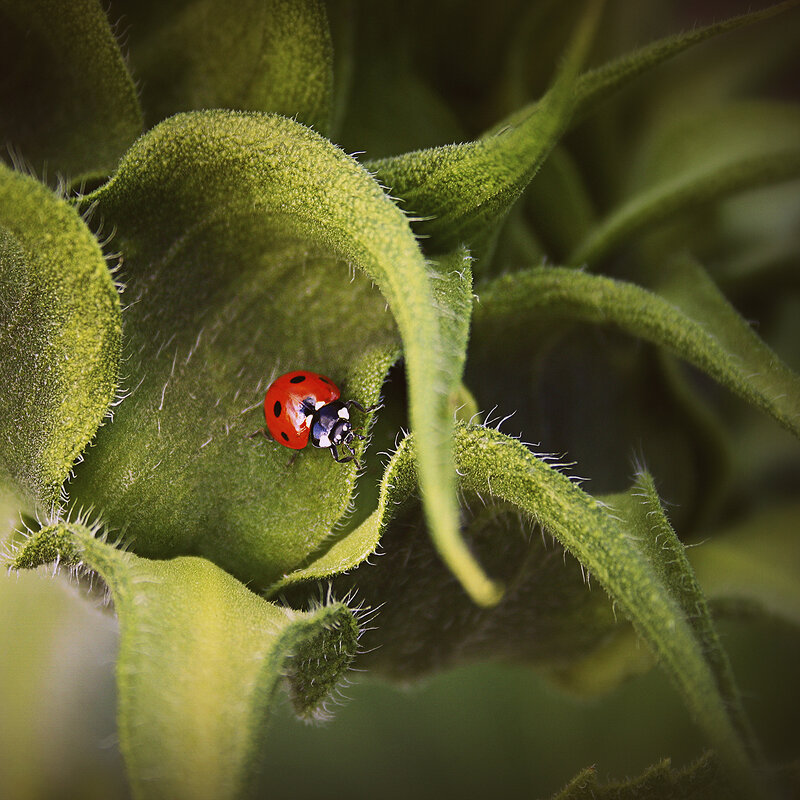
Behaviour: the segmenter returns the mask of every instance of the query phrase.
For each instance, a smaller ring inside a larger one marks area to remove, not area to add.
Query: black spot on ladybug
[[[288,442],[289,441],[289,437],[288,436],[285,432],[281,432],[281,436],[283,439],[283,440]]]
[[[306,380],[306,376],[304,375],[299,375],[292,378],[291,378],[289,382],[294,384],[298,384]]]
[[[276,401],[273,408],[274,414],[276,418],[280,416],[282,408],[280,401]]]

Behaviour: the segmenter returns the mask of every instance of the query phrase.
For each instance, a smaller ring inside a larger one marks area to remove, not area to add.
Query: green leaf
[[[681,690],[690,709],[725,764],[752,790],[755,786],[751,764],[742,741],[732,725],[728,707],[718,690],[717,679],[706,658],[703,647],[675,596],[676,587],[664,582],[639,541],[626,526],[594,499],[584,493],[565,476],[540,461],[520,443],[495,431],[473,426],[458,426],[455,453],[464,488],[482,492],[487,490],[495,497],[510,502],[531,515],[591,572],[630,619],[639,634],[657,654],[660,664]]]
[[[391,520],[395,507],[405,501],[416,488],[417,476],[413,461],[412,440],[407,436],[401,442],[389,463],[381,480],[378,506],[367,519],[351,531],[325,544],[324,548],[313,556],[308,564],[284,576],[269,589],[268,596],[276,596],[290,586],[304,582],[328,578],[355,568],[376,551],[382,534]]]
[[[795,626],[800,626],[800,586],[796,577],[800,571],[800,550],[797,533],[800,522],[800,505],[795,503],[760,513],[730,529],[717,531],[711,540],[691,549],[689,554],[692,565],[707,595],[714,606],[738,616],[744,611],[753,611],[786,621]]]
[[[576,122],[597,108],[611,95],[642,74],[689,48],[725,33],[767,20],[798,5],[797,0],[788,0],[757,11],[729,18],[720,22],[663,38],[635,50],[599,67],[593,69],[580,76],[576,86],[577,101]]]
[[[474,249],[486,247],[497,226],[532,178],[568,124],[573,108],[573,87],[576,76],[592,38],[602,4],[593,0],[588,3],[562,67],[552,87],[532,112],[515,124],[502,124],[477,141],[440,147],[369,162],[369,166],[409,211],[421,219],[416,229],[425,239],[430,252],[450,252],[464,242]]]
[[[120,354],[121,329],[119,299],[99,245],[75,210],[37,181],[0,165],[0,380],[0,484],[8,481],[25,497],[28,510],[39,503],[47,513],[58,501],[60,488],[106,414],[116,389]]]
[[[325,569],[346,569],[357,565],[356,549],[364,559],[369,546],[368,533],[380,534],[394,516],[392,528],[403,532],[400,543],[387,532],[382,543],[386,553],[377,564],[336,580],[339,588],[355,587],[371,603],[373,596],[386,602],[378,635],[376,657],[382,671],[404,678],[478,655],[507,653],[548,664],[568,663],[601,643],[609,635],[608,620],[597,608],[597,602],[576,602],[574,588],[548,572],[555,564],[525,536],[525,523],[516,514],[516,526],[502,515],[515,508],[533,519],[596,577],[655,653],[669,676],[677,683],[698,722],[725,760],[746,781],[752,781],[742,734],[747,728],[725,660],[708,618],[695,620],[698,610],[691,605],[702,600],[685,558],[680,565],[664,563],[683,553],[663,515],[656,521],[651,513],[658,498],[647,494],[648,508],[630,507],[630,519],[621,519],[608,506],[584,493],[566,476],[546,464],[518,442],[494,430],[457,423],[455,441],[456,462],[462,493],[482,499],[485,495],[508,506],[489,505],[469,522],[471,544],[492,555],[491,574],[502,573],[509,590],[496,610],[463,608],[456,594],[443,603],[446,584],[431,568],[430,559],[413,539],[414,519],[402,505],[413,483],[413,455],[411,439],[404,440],[389,464],[378,510],[362,525],[337,544],[335,562],[332,550],[309,570],[292,576],[291,582],[325,576]],[[532,603],[530,592],[538,590],[549,599]],[[668,531],[670,552],[658,547]],[[436,609],[447,615],[446,631]],[[509,642],[508,624],[517,632]],[[561,642],[550,631],[563,630]],[[536,635],[519,635],[530,628]],[[365,662],[375,669],[375,658]],[[437,599],[431,609],[431,591]],[[408,552],[402,543],[411,541]],[[285,589],[288,581],[274,589]]]
[[[166,561],[151,561],[117,549],[96,536],[99,532],[76,520],[45,527],[28,539],[16,554],[12,565],[14,569],[31,568],[54,560],[80,571],[91,570],[108,585],[120,623],[120,643],[117,670],[119,698],[119,736],[135,798],[239,798],[256,770],[263,746],[265,725],[276,702],[278,690],[285,680],[296,712],[303,717],[325,717],[325,701],[348,668],[357,648],[359,625],[346,604],[337,601],[305,613],[266,602],[222,570],[202,558],[184,557]]]
[[[757,753],[757,747],[730,664],[712,620],[705,597],[689,561],[684,546],[677,537],[665,514],[652,477],[647,472],[639,472],[631,489],[627,493],[603,497],[604,501],[614,514],[620,515],[626,530],[637,539],[642,551],[656,571],[662,583],[670,588],[672,595],[680,606],[686,619],[693,629],[710,668],[714,674],[719,692],[726,705],[742,739],[749,747],[753,754]]]
[[[307,450],[288,469],[286,449],[247,438],[261,423],[260,403],[271,377],[298,366],[319,371],[343,383],[344,392],[366,404],[375,400],[398,343],[392,317],[383,311],[387,300],[402,340],[409,386],[411,424],[424,444],[416,451],[432,534],[470,590],[485,602],[495,595],[475,563],[458,550],[458,528],[451,455],[449,393],[458,383],[463,349],[458,342],[443,342],[433,283],[406,220],[365,171],[333,145],[299,124],[277,116],[208,112],[175,116],[153,130],[131,151],[112,180],[84,201],[118,231],[116,243],[125,254],[132,395],[121,407],[115,424],[99,442],[90,467],[76,483],[77,496],[102,508],[112,524],[124,525],[138,552],[156,556],[198,551],[237,575],[264,587],[300,563],[321,543],[348,506],[356,469],[333,463],[327,454]],[[336,259],[345,259],[377,283],[383,299],[362,279],[351,284],[348,267]]]
[[[323,542],[319,550],[311,556],[307,564],[284,576],[270,588],[269,593],[273,597],[288,586],[305,581],[323,579],[354,568],[374,552],[392,514],[393,507],[402,502],[417,488],[417,478],[408,447],[404,438],[380,479],[378,506],[362,523],[352,530]],[[443,340],[451,349],[449,359],[453,367],[453,376],[460,376],[465,358],[472,304],[472,280],[469,255],[464,249],[452,255],[430,263],[436,305],[439,309]],[[459,385],[450,388],[451,405],[474,404],[474,400],[464,394],[466,389]],[[458,558],[462,545],[456,541],[448,545]],[[463,557],[471,559],[469,551],[463,550]],[[441,553],[447,562],[454,556]]]
[[[711,109],[673,122],[669,127],[661,126],[639,155],[639,165],[634,170],[634,189],[631,196],[593,230],[569,257],[569,262],[578,265],[596,263],[640,232],[674,216],[745,190],[797,177],[800,173],[800,110],[789,105],[741,103]]]
[[[752,331],[746,323],[725,300],[701,268],[687,258],[670,261],[659,278],[659,293],[655,294],[633,284],[564,268],[535,268],[497,279],[481,291],[482,302],[475,310],[475,329],[504,321],[507,335],[532,321],[556,318],[615,325],[630,333],[660,345],[703,370],[721,383],[770,415],[796,435],[800,435],[800,380]]]
[[[651,766],[641,775],[618,782],[599,783],[596,768],[592,767],[585,769],[569,782],[565,788],[553,796],[550,800],[726,800],[736,791],[729,776],[716,759],[707,754],[695,763],[680,769],[672,768],[669,758]]]
[[[332,45],[324,4],[319,0],[267,0],[203,0],[179,3],[167,9],[163,4],[128,0],[114,3],[114,10],[124,16],[131,40],[130,48],[133,67],[142,81],[143,106],[151,124],[179,111],[213,108],[275,112],[294,118],[323,132],[327,132],[332,100]]]
[[[0,140],[10,143],[14,151],[38,171],[58,171],[73,179],[110,172],[122,154],[141,131],[142,117],[133,81],[100,2],[96,0],[22,0],[0,0],[0,127]]]

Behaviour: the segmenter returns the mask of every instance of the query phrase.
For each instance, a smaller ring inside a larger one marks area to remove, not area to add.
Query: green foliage
[[[119,366],[121,331],[119,300],[99,244],[74,209],[34,179],[0,166],[0,280],[3,290],[0,308],[0,380],[3,390],[0,396],[0,424],[4,446],[0,452],[0,483],[10,482],[26,499],[25,508],[32,511],[37,503],[46,511],[57,502],[62,484],[106,414],[115,392]]]
[[[655,662],[670,678],[715,754],[682,771],[663,763],[626,784],[602,786],[583,772],[558,797],[700,797],[724,785],[746,797],[767,796],[764,756],[713,614],[779,618],[784,636],[798,626],[796,485],[800,412],[796,277],[800,115],[788,90],[777,101],[766,71],[752,68],[747,97],[733,53],[782,68],[797,21],[793,1],[645,42],[684,25],[666,9],[645,29],[619,5],[502,2],[491,16],[474,0],[439,4],[188,0],[177,3],[0,1],[0,128],[16,167],[0,166],[0,515],[29,528],[8,536],[8,563],[15,571],[52,563],[107,588],[120,624],[118,734],[134,797],[227,797],[252,793],[281,686],[299,718],[320,718],[351,665],[401,683],[476,659],[517,660],[579,694],[605,693]],[[347,398],[381,409],[355,414],[358,463],[339,464],[313,447],[291,454],[259,433],[265,389],[277,375],[299,367],[330,374]],[[381,608],[368,650],[361,652],[362,608]],[[577,459],[591,494],[551,450]],[[498,431],[509,416],[535,447]],[[696,86],[689,49],[707,58]]]
[[[327,131],[332,89],[332,45],[323,4],[319,0],[254,2],[250,0],[206,0],[189,3],[175,3],[165,9],[163,4],[131,0],[114,0],[111,7],[113,16],[119,16],[130,29],[130,54],[133,69],[142,82],[142,101],[151,125],[176,112],[212,108],[275,112],[290,116],[323,132]]]
[[[730,306],[701,267],[689,258],[674,258],[663,266],[655,279],[658,291],[654,293],[633,284],[563,268],[535,268],[497,279],[486,286],[481,293],[482,302],[476,313],[475,326],[479,333],[491,328],[515,338],[532,319],[539,326],[551,321],[573,320],[595,324],[614,325],[633,335],[661,346],[703,370],[721,383],[764,410],[796,435],[800,435],[800,379],[753,332],[743,319]]]
[[[142,115],[133,80],[102,4],[96,0],[75,0],[65,4],[56,0],[4,0],[0,5],[0,44],[2,80],[0,84],[0,138],[37,170],[60,172],[74,179],[107,174],[142,129]]]
[[[621,782],[599,783],[595,769],[589,768],[580,773],[560,792],[553,796],[552,800],[625,800],[646,797],[657,797],[663,800],[711,800],[729,797],[733,790],[724,773],[712,758],[706,757],[683,769],[673,769],[669,759],[654,765],[641,775]]]
[[[108,544],[81,521],[43,527],[20,548],[12,564],[28,569],[60,557],[64,564],[95,572],[108,586],[120,623],[120,651],[117,673],[119,693],[119,732],[136,796],[215,798],[240,794],[258,760],[266,719],[280,684],[285,678],[298,715],[311,717],[325,713],[324,702],[352,661],[357,647],[358,626],[350,610],[342,603],[333,603],[309,612],[294,611],[264,601],[234,578],[205,559],[187,556],[165,562],[143,559]]]

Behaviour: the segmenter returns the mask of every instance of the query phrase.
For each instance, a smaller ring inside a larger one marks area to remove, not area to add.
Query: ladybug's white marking
[[[338,414],[339,418],[349,419],[349,412],[347,408],[343,407],[339,409]]]
[[[307,415],[305,418],[303,423],[305,427],[309,427],[310,428],[312,421],[313,415]]]
[[[319,410],[321,408],[326,405],[326,401],[320,400],[315,403],[315,410]]]
[[[331,442],[327,434],[323,434],[323,435],[319,437],[319,448],[327,448],[331,446]]]

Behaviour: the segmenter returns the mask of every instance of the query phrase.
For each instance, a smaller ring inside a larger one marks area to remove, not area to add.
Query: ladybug
[[[341,392],[332,380],[324,375],[304,370],[287,372],[274,380],[267,390],[264,403],[264,409],[267,428],[274,439],[286,447],[296,450],[305,448],[310,440],[312,445],[319,448],[329,448],[334,460],[340,463],[354,461],[359,465],[351,444],[354,438],[363,439],[367,438],[353,431],[349,413],[352,406],[364,413],[375,410],[378,406],[364,407],[355,400],[340,401]],[[340,456],[337,447],[345,447],[351,455]]]

